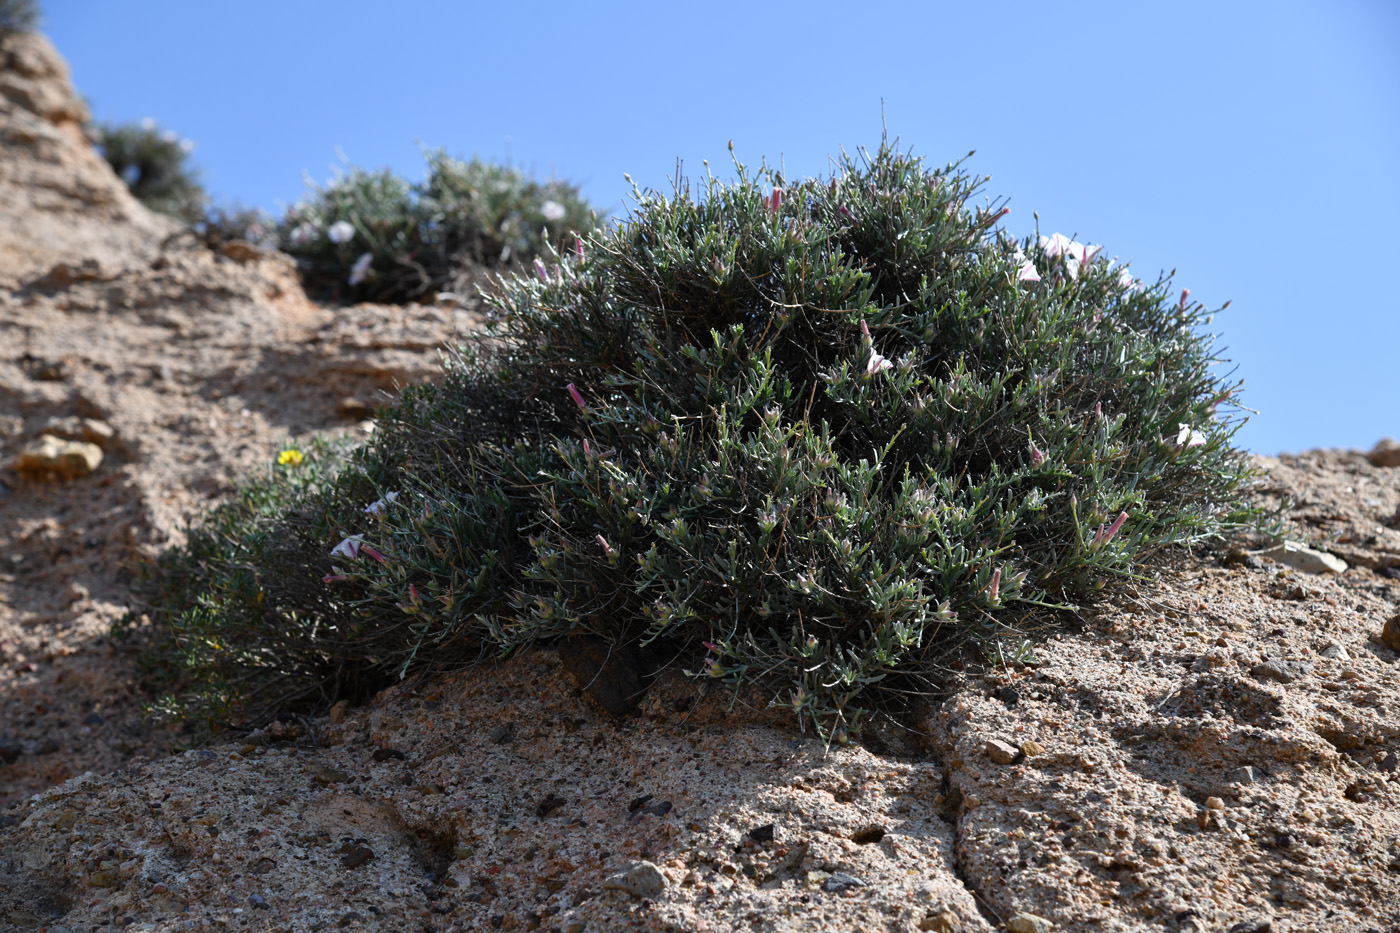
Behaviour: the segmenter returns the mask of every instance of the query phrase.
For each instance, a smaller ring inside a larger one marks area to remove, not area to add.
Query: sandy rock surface
[[[43,36],[13,32],[0,37],[0,219],[0,286],[12,286],[47,273],[59,280],[118,271],[145,264],[156,256],[163,241],[177,232],[178,224],[144,209],[117,179],[83,134],[90,114],[69,83],[67,65]]]
[[[364,306],[327,309],[306,300],[289,260],[277,254],[240,262],[210,252],[134,201],[78,129],[86,114],[67,81],[67,68],[41,36],[9,35],[0,40],[0,371],[0,807],[87,770],[109,771],[136,753],[164,754],[176,738],[143,722],[129,658],[104,636],[133,605],[129,585],[136,564],[179,535],[183,524],[229,491],[233,480],[268,462],[284,439],[316,430],[360,433],[366,404],[378,404],[399,385],[432,378],[437,371],[435,347],[480,323],[474,309]],[[45,437],[102,447],[95,471],[33,468],[25,453],[43,448]]]
[[[284,258],[213,255],[131,202],[77,132],[82,115],[61,63],[41,39],[6,45],[0,80],[0,232],[0,288],[0,464],[49,431],[103,443],[95,472],[69,481],[0,471],[0,930],[657,930],[1128,931],[1394,931],[1400,919],[1400,470],[1339,450],[1263,459],[1265,501],[1295,500],[1286,537],[1346,563],[1314,575],[1268,558],[1271,539],[1182,554],[1076,621],[1040,619],[1032,661],[953,673],[910,723],[872,726],[868,745],[828,750],[753,694],[732,700],[672,671],[652,686],[635,715],[615,720],[582,695],[552,650],[389,690],[364,707],[283,722],[172,756],[180,737],[142,721],[132,659],[103,635],[132,606],[131,573],[246,471],[267,463],[285,438],[316,429],[362,431],[363,401],[435,372],[434,347],[479,321],[472,309],[323,308],[306,300]]]

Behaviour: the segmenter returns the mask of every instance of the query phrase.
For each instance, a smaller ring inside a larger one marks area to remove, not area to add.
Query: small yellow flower
[[[297,466],[301,464],[304,458],[302,453],[298,450],[294,449],[288,449],[279,453],[277,460],[278,464],[284,466]]]

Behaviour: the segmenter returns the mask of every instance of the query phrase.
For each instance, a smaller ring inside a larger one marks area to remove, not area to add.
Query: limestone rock
[[[1330,573],[1343,573],[1347,568],[1346,562],[1333,555],[1307,547],[1297,542],[1287,541],[1276,547],[1263,552],[1262,556],[1300,571],[1313,574]]]
[[[163,241],[180,229],[174,220],[154,214],[136,200],[93,147],[83,128],[90,117],[86,106],[70,85],[67,67],[47,39],[37,34],[7,33],[0,37],[0,218],[0,285],[25,283],[63,263],[69,269],[79,269],[85,261],[105,269],[128,269],[149,263],[156,256]]]
[[[1046,919],[1030,913],[1022,912],[1014,915],[1006,920],[1006,929],[1011,933],[1046,933],[1053,929],[1053,923]]]
[[[23,449],[14,463],[14,468],[19,472],[41,477],[79,478],[91,474],[102,463],[103,451],[96,444],[67,440],[45,433]]]
[[[605,889],[623,891],[639,899],[653,897],[661,893],[666,888],[666,879],[659,867],[648,861],[643,860],[635,863],[625,870],[607,878],[603,885]]]
[[[1016,759],[1020,752],[1015,746],[997,739],[987,740],[986,747],[987,756],[994,762],[1001,765],[1009,765]]]
[[[115,436],[115,430],[107,423],[97,419],[69,416],[67,417],[53,417],[48,420],[42,433],[65,440],[78,441],[97,446],[106,451]]]
[[[1381,638],[1387,647],[1396,652],[1400,652],[1400,613],[1389,619],[1384,625],[1381,632]]]
[[[1379,441],[1367,455],[1367,459],[1374,467],[1400,467],[1400,443],[1393,438],[1388,437]]]
[[[266,257],[268,253],[248,241],[240,239],[235,239],[222,244],[218,250],[220,254],[238,263],[245,263],[256,262]]]

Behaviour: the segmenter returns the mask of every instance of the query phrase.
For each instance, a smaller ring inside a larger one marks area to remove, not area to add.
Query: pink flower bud
[[[871,333],[865,320],[863,318],[860,324],[862,333],[865,338],[871,338]]]
[[[348,581],[350,577],[344,574],[332,574],[323,576],[322,582],[328,584]]]
[[[1187,303],[1187,299],[1190,294],[1190,289],[1183,289],[1179,301],[1179,308],[1183,310],[1185,309]]]
[[[547,267],[540,258],[535,258],[533,265],[538,277],[540,281],[547,284],[548,280]]]
[[[838,211],[850,221],[854,222],[855,218],[851,211],[844,205],[838,205]]]
[[[382,553],[372,546],[365,544],[361,544],[359,549],[361,553],[369,556],[380,563],[387,563],[387,558]]]
[[[776,215],[779,211],[781,205],[782,195],[782,189],[775,187],[770,197],[768,206],[771,213]]]
[[[1032,442],[1031,447],[1031,456],[1032,464],[1038,466],[1044,463],[1046,459],[1046,455]]]
[[[576,251],[577,259],[581,262],[585,259],[585,248],[582,240],[578,239],[576,242]]]
[[[410,584],[408,588],[409,598],[414,605],[419,605],[421,601],[419,594],[414,584]]]
[[[583,448],[586,460],[591,461],[592,457],[589,439],[583,439]]]
[[[990,588],[990,600],[994,603],[999,602],[999,589],[1002,573],[1002,568],[996,568],[993,573]]]
[[[1103,536],[1102,543],[1107,544],[1121,528],[1128,518],[1128,514],[1125,510],[1118,517]]]
[[[582,410],[587,411],[588,407],[579,391],[573,383],[570,383],[565,387],[575,402]]]
[[[611,558],[615,553],[614,549],[610,546],[606,540],[600,533],[595,536],[605,555]]]

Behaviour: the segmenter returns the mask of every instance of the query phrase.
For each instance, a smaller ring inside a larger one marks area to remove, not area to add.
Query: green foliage
[[[255,674],[287,649],[297,653],[304,665],[310,658],[312,645],[304,642],[285,649],[272,623],[282,614],[269,605],[263,580],[269,567],[295,567],[309,575],[308,559],[320,563],[314,552],[329,528],[313,526],[305,537],[287,536],[287,529],[308,506],[323,511],[334,481],[353,448],[348,442],[314,438],[300,448],[286,441],[277,461],[244,481],[231,501],[218,506],[188,531],[185,544],[168,549],[155,564],[147,566],[133,589],[147,604],[156,641],[144,657],[145,674],[167,692],[154,705],[158,712],[175,715],[195,709],[212,722],[236,706],[292,702],[313,697],[321,679],[302,677],[296,687]],[[121,622],[113,633],[121,638],[134,633],[136,618],[133,613]],[[294,640],[308,633],[295,612],[286,634]],[[318,601],[316,592],[308,589],[294,597],[313,608]],[[256,631],[262,644],[247,639]]]
[[[122,178],[134,196],[152,210],[172,216],[189,223],[196,223],[204,217],[205,193],[196,172],[189,164],[189,156],[193,149],[192,143],[169,130],[161,131],[152,119],[137,124],[107,125],[99,128],[101,152],[118,176]]]
[[[266,250],[275,250],[278,246],[277,222],[264,210],[236,205],[215,205],[207,208],[199,219],[192,226],[208,247],[215,250],[234,241],[242,241]]]
[[[288,212],[281,225],[282,248],[298,259],[305,284],[314,291],[331,296],[402,303],[441,290],[460,290],[474,268],[509,266],[547,252],[573,249],[579,233],[593,229],[595,217],[575,186],[562,181],[535,182],[516,169],[476,160],[459,161],[439,152],[427,154],[426,180],[414,185],[389,170],[373,172],[355,167],[328,186],[311,188],[302,202]]]
[[[41,18],[40,4],[35,0],[0,0],[0,33],[9,32],[31,32],[37,29]]]
[[[972,203],[981,185],[955,164],[935,169],[885,144],[876,153],[844,158],[832,179],[790,182],[768,167],[666,196],[636,190],[637,210],[622,224],[504,284],[491,333],[448,356],[441,384],[409,388],[331,485],[256,514],[209,550],[176,552],[167,566],[201,565],[195,584],[167,591],[165,617],[192,679],[233,689],[219,700],[251,709],[274,698],[347,695],[367,681],[586,632],[620,646],[661,643],[689,657],[692,672],[733,685],[760,681],[828,737],[855,726],[870,703],[909,687],[956,640],[998,644],[1006,618],[1031,607],[1076,605],[1165,547],[1205,541],[1259,517],[1241,498],[1253,477],[1245,455],[1231,447],[1233,390],[1215,376],[1204,308],[1173,297],[1167,278],[1144,287],[1107,261],[998,232],[1001,211]]]

